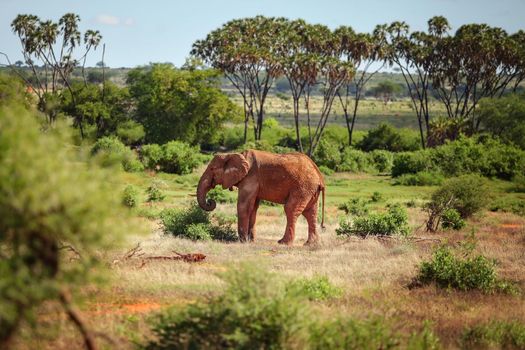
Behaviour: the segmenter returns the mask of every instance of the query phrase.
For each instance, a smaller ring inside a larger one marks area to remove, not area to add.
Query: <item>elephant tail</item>
[[[320,189],[322,192],[322,213],[321,228],[325,228],[324,222],[325,214],[325,187],[323,186],[324,187],[320,187]]]

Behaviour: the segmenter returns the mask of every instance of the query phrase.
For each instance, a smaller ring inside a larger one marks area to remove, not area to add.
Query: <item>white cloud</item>
[[[122,18],[115,16],[107,14],[100,14],[96,16],[95,21],[96,23],[105,25],[116,26],[133,26],[135,23],[135,19],[130,17],[126,18]]]
[[[120,20],[118,17],[106,14],[98,14],[96,18],[96,22],[102,24],[115,26],[120,24]]]

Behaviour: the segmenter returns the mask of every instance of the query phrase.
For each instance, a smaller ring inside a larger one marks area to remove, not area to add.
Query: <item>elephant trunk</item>
[[[200,179],[198,184],[197,191],[197,200],[200,207],[204,210],[209,211],[213,211],[216,207],[216,202],[211,199],[206,200],[206,196],[209,190],[212,189],[212,178],[210,173],[206,170]]]

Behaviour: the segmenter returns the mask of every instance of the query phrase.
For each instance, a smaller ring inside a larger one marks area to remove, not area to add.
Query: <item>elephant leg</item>
[[[247,241],[249,238],[249,231],[250,219],[253,207],[254,207],[256,198],[253,196],[243,196],[239,195],[237,206],[238,222],[238,233],[240,241],[243,242]]]
[[[308,203],[301,198],[295,198],[291,195],[286,203],[284,208],[286,215],[287,219],[287,223],[284,235],[277,243],[290,245],[293,243],[295,236],[295,229],[296,221],[299,216],[303,211],[307,204]]]
[[[302,214],[306,218],[308,225],[308,238],[305,245],[314,244],[318,242],[319,238],[317,231],[317,223],[318,203],[319,193],[316,193],[312,198],[312,199],[305,210]]]
[[[257,211],[259,206],[260,200],[256,199],[250,215],[249,224],[248,238],[251,242],[255,240],[256,233],[256,229],[255,227]]]

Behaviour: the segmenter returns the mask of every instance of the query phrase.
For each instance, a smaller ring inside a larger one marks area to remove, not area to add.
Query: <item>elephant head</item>
[[[211,199],[206,200],[206,196],[209,190],[220,184],[225,189],[230,188],[240,182],[248,173],[250,166],[247,160],[242,154],[236,153],[230,154],[219,154],[214,157],[200,179],[197,190],[197,198],[199,206],[206,211],[211,211],[215,209],[216,205],[215,201]]]

